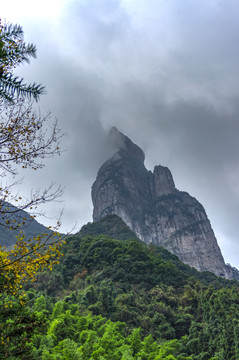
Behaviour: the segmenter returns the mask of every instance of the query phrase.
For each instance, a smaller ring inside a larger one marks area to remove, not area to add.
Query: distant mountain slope
[[[22,210],[18,211],[18,208],[10,204],[5,203],[4,206],[9,208],[9,212],[4,215],[0,214],[0,246],[4,246],[8,249],[12,247],[16,242],[16,236],[19,235],[19,231],[22,231],[26,238],[27,239],[31,238],[35,236],[40,235],[47,232],[51,232],[46,227],[38,222],[30,216],[27,212]],[[10,225],[6,226],[6,220],[10,219],[11,225],[17,227],[17,230],[9,229]],[[18,225],[25,223],[19,227]]]

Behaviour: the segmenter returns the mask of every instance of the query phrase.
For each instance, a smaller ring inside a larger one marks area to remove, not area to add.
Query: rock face
[[[93,215],[93,221],[98,221],[108,214],[116,214],[134,231],[139,238],[147,243],[159,244],[178,256],[180,260],[200,271],[209,271],[219,276],[232,279],[239,279],[239,272],[225,263],[203,206],[194,198],[187,193],[176,189],[172,175],[169,169],[160,165],[155,167],[153,173],[144,167],[144,152],[126,136],[119,132],[116,128],[112,128],[110,134],[119,149],[109,160],[105,162],[99,170],[95,181],[92,187]]]

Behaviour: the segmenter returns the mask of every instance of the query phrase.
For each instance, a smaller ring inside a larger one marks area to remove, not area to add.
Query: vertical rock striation
[[[106,161],[98,171],[97,177],[92,187],[93,215],[93,221],[97,221],[109,214],[117,214],[133,230],[140,239],[147,243],[153,243],[163,246],[184,262],[200,271],[209,271],[219,276],[239,279],[238,271],[225,264],[218,244],[203,206],[194,198],[187,193],[176,189],[172,175],[169,169],[160,165],[155,167],[153,173],[145,168],[144,163],[145,156],[142,150],[127,137],[112,127],[110,135],[119,149],[108,161]]]

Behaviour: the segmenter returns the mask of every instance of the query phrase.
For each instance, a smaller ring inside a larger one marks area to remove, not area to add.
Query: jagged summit
[[[145,158],[145,155],[142,149],[131,141],[129,138],[120,132],[118,130],[116,127],[112,127],[109,133],[109,135],[111,140],[118,149],[118,151],[121,155],[122,156],[137,158],[141,161],[144,162]]]
[[[153,243],[161,245],[177,256],[184,262],[200,271],[210,271],[215,274],[227,278],[239,278],[238,273],[225,263],[203,206],[194,198],[187,193],[176,189],[172,175],[168,168],[160,165],[155,167],[153,173],[145,168],[144,163],[145,156],[143,151],[126,136],[113,127],[110,132],[110,136],[119,150],[101,166],[98,172],[97,177],[92,187],[93,215],[93,221],[98,221],[108,214],[117,214],[130,227],[140,239],[147,243]]]

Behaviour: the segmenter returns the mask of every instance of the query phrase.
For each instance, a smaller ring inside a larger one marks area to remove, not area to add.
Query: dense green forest
[[[11,295],[7,300],[9,305],[5,308],[3,298],[0,317],[1,335],[0,358],[11,359],[76,360],[152,360],[165,359],[230,360],[239,359],[239,287],[237,282],[225,280],[207,272],[200,273],[184,264],[163,248],[152,245],[148,246],[137,239],[135,235],[117,216],[111,215],[98,222],[84,226],[80,233],[68,238],[63,249],[64,256],[54,268],[38,274],[37,281],[25,287],[26,296],[23,302]]]

